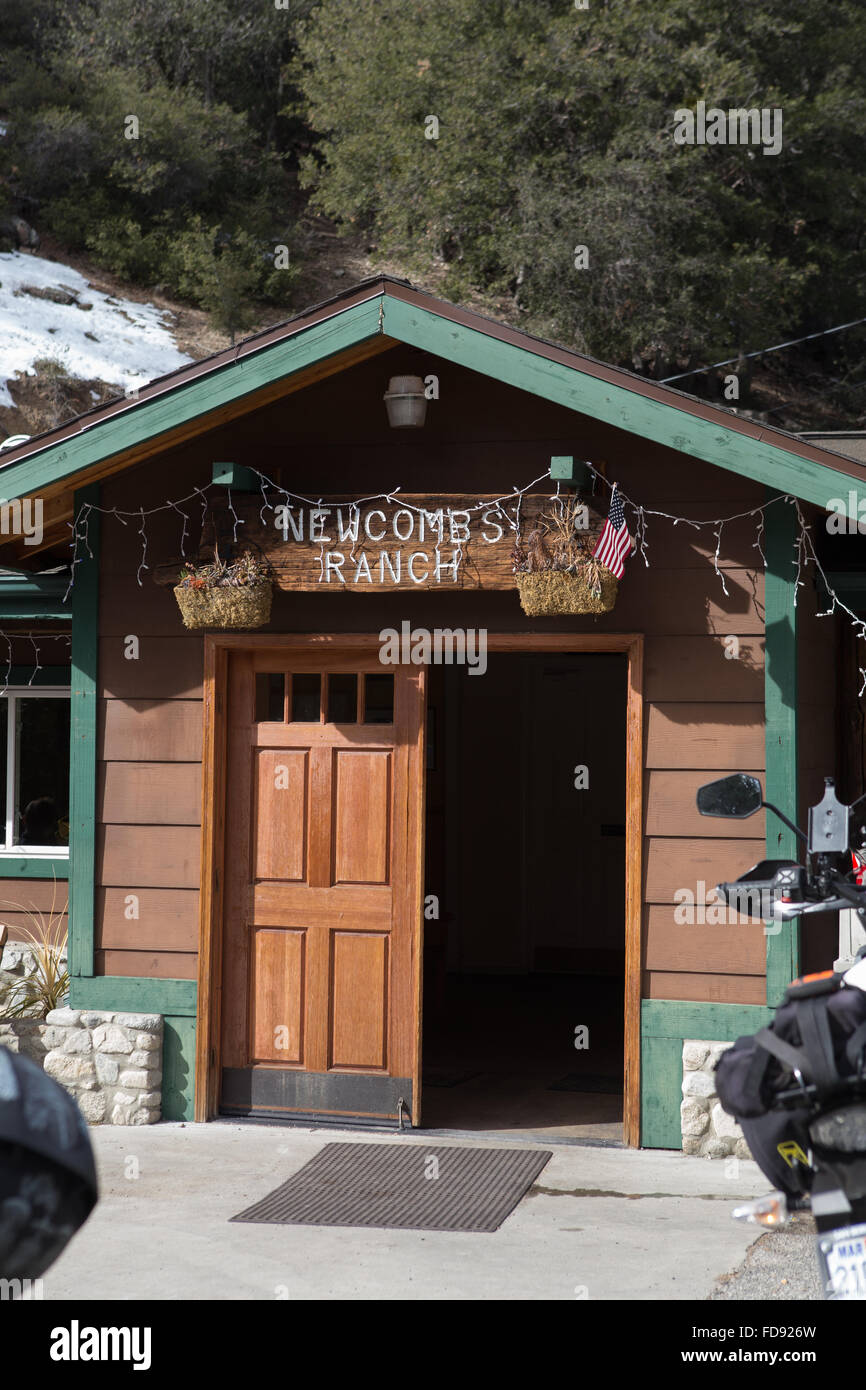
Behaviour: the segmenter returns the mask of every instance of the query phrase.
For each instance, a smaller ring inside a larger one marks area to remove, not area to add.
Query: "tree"
[[[319,143],[302,168],[314,204],[345,226],[367,228],[385,249],[418,266],[437,256],[448,266],[447,292],[460,299],[469,287],[511,297],[525,324],[596,354],[659,375],[763,345],[797,326],[818,327],[848,315],[850,289],[866,272],[862,221],[866,176],[858,151],[866,113],[861,74],[866,54],[866,10],[855,0],[817,8],[803,0],[723,0],[703,9],[686,0],[649,7],[641,0],[594,3],[582,12],[554,0],[438,0],[436,6],[393,0],[324,0],[302,28],[294,74]],[[778,155],[747,145],[685,145],[674,142],[675,112],[704,100],[710,107],[782,109],[784,137]]]

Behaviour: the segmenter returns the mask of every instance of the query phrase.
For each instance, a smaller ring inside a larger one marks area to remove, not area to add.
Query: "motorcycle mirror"
[[[747,818],[759,810],[764,802],[761,785],[758,779],[748,774],[737,773],[700,787],[697,793],[697,808],[702,815],[730,818]]]

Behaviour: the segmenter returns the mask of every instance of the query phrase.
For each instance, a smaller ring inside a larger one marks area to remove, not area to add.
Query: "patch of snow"
[[[14,406],[6,384],[18,371],[33,375],[33,363],[40,358],[60,359],[69,375],[86,379],[100,379],[124,392],[142,388],[148,382],[195,360],[179,351],[165,322],[169,315],[152,305],[112,297],[90,288],[85,277],[65,264],[18,251],[0,255],[0,405]],[[79,303],[65,305],[15,292],[25,286],[68,290],[77,296]]]

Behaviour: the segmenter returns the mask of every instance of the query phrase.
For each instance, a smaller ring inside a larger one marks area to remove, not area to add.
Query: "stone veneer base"
[[[750,1159],[751,1154],[740,1127],[734,1119],[723,1110],[717,1096],[714,1069],[719,1056],[733,1044],[726,1042],[686,1039],[683,1044],[683,1071],[681,1115],[683,1152],[711,1158],[723,1158],[732,1157]]]
[[[138,1125],[156,1123],[160,1118],[163,1056],[163,1017],[157,1014],[135,1014],[63,1008],[50,1012],[45,1019],[0,1019],[0,1044],[31,1059],[73,1095],[88,1124]]]

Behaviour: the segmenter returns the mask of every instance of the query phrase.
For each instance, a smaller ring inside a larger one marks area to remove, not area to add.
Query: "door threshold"
[[[396,1119],[360,1117],[298,1112],[290,1113],[258,1109],[254,1111],[238,1111],[222,1110],[211,1122],[276,1125],[317,1129],[344,1129],[396,1134],[401,1131]],[[409,1123],[403,1125],[402,1132],[409,1132]]]
[[[598,1147],[618,1149],[623,1149],[627,1147],[622,1140],[588,1137],[565,1136],[554,1133],[544,1133],[530,1132],[517,1134],[512,1131],[436,1128],[426,1128],[422,1126],[410,1132],[432,1138],[441,1137],[482,1140],[491,1140],[536,1146],[541,1145]]]
[[[441,1138],[458,1139],[468,1142],[493,1142],[534,1147],[552,1145],[620,1149],[629,1147],[621,1140],[539,1133],[517,1134],[507,1131],[414,1127],[405,1124],[401,1129],[393,1122],[348,1117],[285,1115],[279,1112],[236,1114],[221,1112],[208,1123],[276,1125],[317,1131],[322,1130],[352,1133],[365,1132],[419,1139],[424,1142]]]

